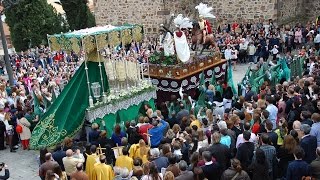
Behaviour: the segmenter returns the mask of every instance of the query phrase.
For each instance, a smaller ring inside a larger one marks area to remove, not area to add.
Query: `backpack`
[[[18,124],[16,127],[16,131],[19,135],[20,134],[24,131],[23,130],[22,126]]]

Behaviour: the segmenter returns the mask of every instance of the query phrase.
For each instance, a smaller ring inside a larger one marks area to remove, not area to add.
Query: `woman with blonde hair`
[[[170,171],[166,171],[166,172],[164,176],[164,180],[174,180],[175,179],[174,174]]]
[[[6,141],[8,145],[9,143],[10,151],[11,152],[15,152],[15,149],[14,151],[12,143],[12,139],[14,132],[14,130],[12,125],[10,125],[11,116],[10,113],[6,112],[8,113],[5,113],[3,123],[4,121],[6,132],[6,134],[5,132],[7,138]]]
[[[205,136],[203,131],[202,130],[198,130],[198,144],[197,151],[201,150],[199,149],[203,147],[208,147],[209,145],[207,137]]]
[[[214,118],[213,117],[213,113],[211,109],[207,109],[206,112],[206,116],[209,123],[209,124],[213,124]]]
[[[174,133],[176,138],[179,137],[179,133],[181,130],[180,126],[178,124],[174,124],[172,128],[173,132]]]
[[[129,151],[130,153],[130,157],[132,157],[134,159],[139,158],[141,159],[143,164],[147,162],[148,162],[148,153],[150,149],[146,144],[144,140],[142,139],[140,139],[138,144],[135,144],[131,146]]]

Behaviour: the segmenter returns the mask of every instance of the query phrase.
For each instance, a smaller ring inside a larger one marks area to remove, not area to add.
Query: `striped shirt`
[[[273,165],[273,160],[276,155],[276,150],[274,146],[268,145],[262,145],[261,144],[260,149],[264,151],[266,158],[267,162],[268,160],[269,172],[272,172],[273,170],[272,171],[273,167],[272,169]]]

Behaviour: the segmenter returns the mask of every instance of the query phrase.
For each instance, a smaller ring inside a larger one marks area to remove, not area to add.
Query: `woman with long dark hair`
[[[252,172],[252,179],[267,180],[271,180],[271,178],[269,176],[269,172],[268,170],[269,168],[264,151],[259,148],[258,148],[255,153],[256,157],[254,161],[252,163],[248,168],[249,171]]]
[[[284,137],[284,138],[282,146],[278,149],[277,154],[277,158],[279,159],[278,177],[281,178],[285,177],[287,170],[287,169],[289,162],[295,160],[293,153],[294,150],[297,145],[297,143],[295,139],[292,135],[288,135]]]
[[[162,173],[159,173],[155,164],[156,163],[151,162],[150,164],[149,162],[143,165],[144,175],[141,179],[142,180],[163,180],[163,176]]]

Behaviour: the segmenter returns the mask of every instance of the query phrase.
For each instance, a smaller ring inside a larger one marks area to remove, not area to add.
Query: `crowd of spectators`
[[[273,88],[267,80],[260,88],[258,92],[253,92],[248,85],[245,95],[237,100],[233,99],[231,88],[227,87],[218,90],[210,84],[205,87],[207,98],[211,103],[197,112],[187,99],[172,96],[172,101],[153,111],[150,106],[145,105],[145,113],[135,120],[126,123],[124,128],[117,124],[114,128],[114,132],[107,132],[104,124],[99,125],[94,123],[88,135],[88,142],[78,143],[75,139],[67,138],[53,150],[45,148],[40,150],[39,165],[39,176],[43,179],[102,179],[140,179],[144,180],[197,179],[233,179],[300,179],[309,177],[320,178],[320,102],[319,98],[320,74],[314,69],[318,69],[320,34],[317,24],[308,23],[305,27],[300,24],[294,27],[276,27],[272,21],[251,23],[233,23],[219,26],[215,34],[218,45],[226,58],[241,62],[255,62],[259,59],[267,60],[270,54],[277,60],[277,54],[283,52],[290,58],[292,50],[299,49],[300,56],[306,56],[306,72],[302,78],[293,77],[291,81],[282,81]],[[15,84],[12,88],[5,79],[1,79],[0,92],[0,149],[6,149],[5,142],[9,145],[11,152],[15,152],[20,141],[23,149],[28,149],[31,132],[39,120],[39,115],[34,108],[34,98],[40,99],[40,110],[45,111],[48,101],[57,96],[63,87],[68,82],[79,66],[81,59],[74,53],[50,52],[48,48],[41,47],[30,51],[12,55]],[[157,48],[149,43],[142,45],[147,52]]]

